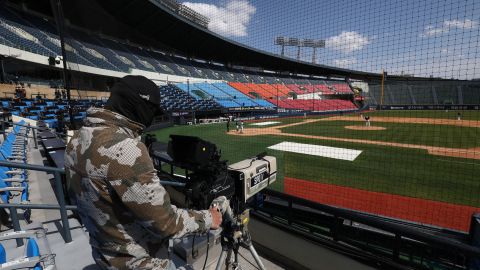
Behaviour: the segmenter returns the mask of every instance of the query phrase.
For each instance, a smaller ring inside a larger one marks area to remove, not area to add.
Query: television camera
[[[221,269],[223,259],[233,269],[238,269],[238,252],[240,247],[244,247],[250,251],[260,269],[265,269],[254,248],[248,231],[249,211],[248,204],[255,199],[257,194],[276,180],[277,169],[276,158],[263,153],[236,163],[228,165],[226,160],[221,160],[221,153],[214,144],[196,137],[176,135],[170,135],[170,140],[167,147],[157,142],[151,137],[146,137],[146,143],[149,147],[151,156],[161,179],[169,179],[161,183],[165,185],[169,185],[174,189],[184,195],[186,207],[196,209],[206,209],[213,205],[217,206],[223,215],[221,239],[222,251],[216,268]],[[179,168],[184,170],[184,175],[177,174]]]
[[[160,175],[170,180],[161,183],[171,184],[178,191],[185,195],[185,203],[187,207],[195,209],[205,209],[209,207],[214,199],[220,196],[224,196],[230,200],[233,212],[238,213],[242,212],[255,195],[275,181],[277,172],[276,158],[262,153],[254,157],[229,165],[226,160],[221,160],[221,154],[216,145],[197,137],[177,135],[171,135],[167,148],[149,138],[145,139],[148,146],[149,144],[150,153],[156,168]],[[184,175],[180,175],[181,170],[185,171]]]

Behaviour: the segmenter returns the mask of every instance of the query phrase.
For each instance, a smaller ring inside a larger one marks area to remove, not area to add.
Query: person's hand
[[[222,215],[220,211],[219,211],[217,207],[213,207],[209,209],[210,213],[212,217],[212,220],[211,229],[215,230],[219,228],[222,222]]]

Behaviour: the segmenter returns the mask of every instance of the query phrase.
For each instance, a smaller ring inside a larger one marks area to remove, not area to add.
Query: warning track
[[[451,229],[461,231],[468,231],[471,217],[473,213],[480,211],[480,208],[416,198],[398,195],[362,190],[353,188],[315,182],[287,177],[285,177],[284,184],[284,192],[293,196],[300,197],[320,203],[346,208],[377,215],[391,217],[404,220],[408,220],[423,224],[427,224]]]

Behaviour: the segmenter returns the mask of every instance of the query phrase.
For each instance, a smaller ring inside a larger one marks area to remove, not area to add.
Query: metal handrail
[[[18,122],[10,121],[6,121],[0,120],[0,123],[6,123],[14,125],[21,126],[33,129],[33,130],[37,130],[42,129],[42,128],[34,126],[29,125],[21,124]],[[49,131],[57,135],[71,137],[73,136],[67,134],[54,131],[50,131],[52,130]]]
[[[4,140],[6,139],[6,134],[5,123],[14,125],[23,126],[28,128],[32,128],[34,143],[36,149],[38,149],[38,143],[36,135],[35,128],[33,128],[28,122],[28,125],[24,125],[17,122],[11,121],[0,120],[1,128]]]
[[[66,243],[70,243],[72,240],[69,223],[68,220],[67,209],[72,210],[77,206],[70,205],[66,205],[65,200],[62,183],[61,176],[63,174],[65,174],[65,170],[58,168],[45,166],[35,165],[20,163],[4,161],[0,161],[0,166],[12,168],[17,168],[37,171],[41,171],[54,174],[55,190],[57,196],[58,202],[58,206],[54,205],[50,205],[26,204],[14,204],[4,203],[0,204],[0,208],[9,208],[13,226],[15,231],[20,231],[20,226],[19,221],[17,215],[17,208],[32,209],[59,209],[61,217],[63,233]],[[22,245],[23,241],[21,242],[17,241],[17,245]]]
[[[444,236],[430,234],[425,231],[391,221],[374,217],[370,215],[342,208],[335,207],[318,203],[301,198],[292,196],[284,193],[269,189],[268,189],[264,191],[264,193],[273,197],[280,198],[288,203],[288,210],[294,211],[293,204],[306,207],[333,215],[338,218],[343,218],[366,225],[398,235],[414,239],[420,241],[445,249],[456,250],[471,256],[480,257],[480,248],[469,245],[456,241]]]

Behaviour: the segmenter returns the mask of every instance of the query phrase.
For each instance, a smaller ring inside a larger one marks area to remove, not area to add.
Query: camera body
[[[240,203],[246,204],[248,200],[260,191],[267,187],[276,180],[277,171],[276,158],[272,156],[258,156],[251,159],[246,159],[229,166],[229,174],[234,180],[236,188],[236,194]]]
[[[235,196],[235,181],[228,172],[226,162],[219,161],[212,164],[211,163],[208,169],[204,168],[196,170],[189,174],[185,187],[182,192],[185,196],[187,205],[192,208],[197,209],[208,209],[212,201],[219,196],[224,196],[230,199]]]
[[[232,209],[235,213],[242,213],[246,208],[248,203],[253,196],[275,181],[277,172],[276,157],[261,155],[232,164],[228,166],[226,161],[220,160],[221,155],[215,144],[203,140],[197,137],[175,135],[171,135],[170,140],[167,147],[156,147],[157,142],[150,142],[149,148],[155,167],[160,174],[168,176],[170,183],[181,183],[172,185],[173,188],[185,196],[185,204],[188,208],[199,209],[208,209],[215,197],[224,196],[230,200]],[[177,174],[179,168],[185,171],[184,175]],[[170,171],[166,171],[166,164],[170,166]],[[158,152],[160,148],[164,149]]]

